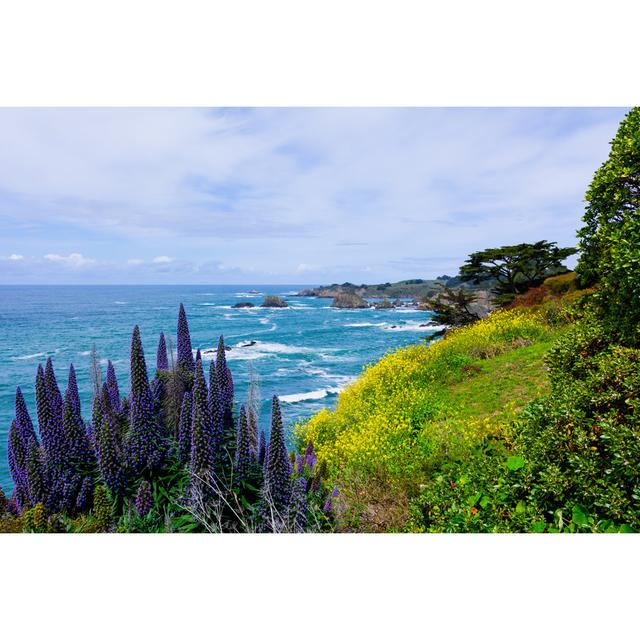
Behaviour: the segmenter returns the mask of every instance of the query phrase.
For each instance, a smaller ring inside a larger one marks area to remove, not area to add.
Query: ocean
[[[315,285],[258,285],[34,286],[0,286],[0,483],[6,493],[12,486],[7,464],[7,435],[14,411],[15,388],[20,385],[35,425],[36,420],[34,383],[37,365],[52,357],[58,382],[64,394],[69,364],[75,364],[84,418],[90,418],[92,391],[90,369],[92,344],[96,346],[103,375],[109,358],[114,365],[122,394],[129,391],[129,349],[133,325],[139,324],[150,375],[155,371],[155,356],[160,330],[174,343],[179,303],[185,304],[194,349],[201,348],[204,361],[212,357],[220,334],[228,346],[227,359],[234,377],[237,405],[246,399],[250,376],[258,379],[260,392],[260,428],[268,430],[271,395],[280,396],[284,421],[289,426],[336,402],[339,392],[361,372],[364,366],[398,347],[422,341],[438,327],[426,326],[430,313],[408,309],[380,310],[338,310],[330,307],[331,300],[294,296],[295,292]],[[290,306],[283,309],[233,309],[234,304],[245,301],[260,305],[265,293],[283,296]]]

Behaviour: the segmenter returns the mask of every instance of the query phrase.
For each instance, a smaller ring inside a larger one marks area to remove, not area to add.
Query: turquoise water
[[[121,392],[129,389],[128,359],[131,331],[136,322],[140,327],[147,363],[153,374],[157,341],[161,330],[174,341],[179,303],[184,302],[188,318],[193,348],[201,348],[207,361],[220,333],[224,335],[226,344],[233,348],[226,355],[234,377],[237,403],[246,398],[251,368],[259,378],[261,399],[261,427],[267,427],[270,397],[274,394],[281,396],[284,420],[289,425],[325,407],[333,407],[340,390],[360,373],[364,365],[378,359],[388,350],[420,341],[436,329],[422,326],[429,318],[429,313],[410,310],[338,310],[330,308],[331,299],[293,297],[292,293],[309,285],[279,285],[199,286],[0,286],[0,483],[6,490],[12,485],[6,462],[7,433],[13,416],[15,386],[21,386],[35,424],[35,403],[34,382],[37,365],[52,356],[59,384],[64,390],[69,364],[73,363],[76,369],[84,417],[89,418],[91,402],[90,351],[95,342],[104,374],[108,358],[114,363]],[[291,306],[286,309],[231,309],[236,302],[247,301],[259,305],[266,293],[282,295]],[[259,296],[247,293],[253,289],[260,291]],[[256,340],[253,346],[240,346]]]

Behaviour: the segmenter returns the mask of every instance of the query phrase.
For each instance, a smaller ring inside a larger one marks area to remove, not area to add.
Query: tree
[[[477,299],[477,295],[468,289],[460,288],[454,289],[444,285],[440,285],[440,290],[434,298],[425,298],[423,302],[428,308],[434,312],[433,319],[437,322],[455,327],[459,326],[463,326],[479,320],[480,316],[476,312],[472,311],[470,307]]]
[[[461,268],[459,277],[462,281],[476,284],[494,280],[493,292],[497,295],[499,304],[507,304],[517,295],[525,292],[532,287],[539,286],[549,276],[567,272],[567,268],[561,262],[578,251],[574,247],[559,248],[556,243],[543,240],[532,244],[525,243],[497,248],[492,248],[472,253]]]
[[[629,112],[621,124],[611,146],[609,158],[596,172],[585,197],[587,204],[583,220],[585,224],[579,232],[581,255],[577,268],[578,277],[583,286],[597,284],[598,290],[594,297],[598,314],[612,337],[633,347],[640,344],[640,253],[640,108],[636,107]]]

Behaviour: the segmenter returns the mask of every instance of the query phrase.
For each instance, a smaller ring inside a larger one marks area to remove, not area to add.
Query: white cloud
[[[52,251],[46,261],[82,268],[91,263],[80,253],[66,255],[70,248],[95,257],[94,270],[115,262],[136,281],[156,273],[202,273],[237,277],[236,271],[214,265],[241,265],[243,273],[255,273],[256,282],[310,273],[347,281],[363,275],[363,265],[370,265],[369,281],[440,275],[460,264],[469,252],[498,244],[545,239],[572,245],[583,208],[582,197],[594,171],[608,155],[608,145],[625,110],[445,109],[279,109],[235,110],[179,109],[1,109],[0,118],[0,220],[0,250],[6,255],[17,245],[29,256]],[[434,259],[421,265],[401,262],[409,256]],[[435,256],[447,256],[446,265]]]
[[[321,268],[318,266],[304,263],[300,263],[295,270],[299,273],[317,271]]]
[[[67,256],[56,254],[45,254],[44,259],[54,263],[64,265],[74,269],[79,269],[96,264],[96,261],[90,258],[86,258],[80,253],[72,253]]]
[[[24,259],[24,256],[20,254],[18,254],[12,253],[8,258],[9,260],[14,261],[20,261]]]

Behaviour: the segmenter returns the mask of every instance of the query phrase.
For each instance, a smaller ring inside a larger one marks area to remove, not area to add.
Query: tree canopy
[[[473,304],[477,299],[477,295],[471,291],[462,287],[456,289],[443,285],[439,285],[440,289],[436,297],[424,299],[424,303],[434,314],[433,319],[437,322],[456,327],[470,324],[480,319],[480,315],[471,308]]]
[[[579,232],[581,256],[576,269],[582,285],[599,285],[595,296],[596,306],[607,328],[625,343],[640,344],[640,214],[640,107],[635,107],[627,115],[621,124],[611,146],[609,158],[596,172],[586,194],[586,208],[583,220],[585,224]]]
[[[516,295],[524,293],[532,287],[539,286],[547,277],[569,271],[561,262],[578,251],[572,247],[559,248],[556,243],[542,240],[532,244],[526,243],[487,249],[472,253],[460,269],[460,277],[462,281],[478,284],[489,281],[494,281],[493,291],[498,297],[498,301],[503,304],[510,302]]]

